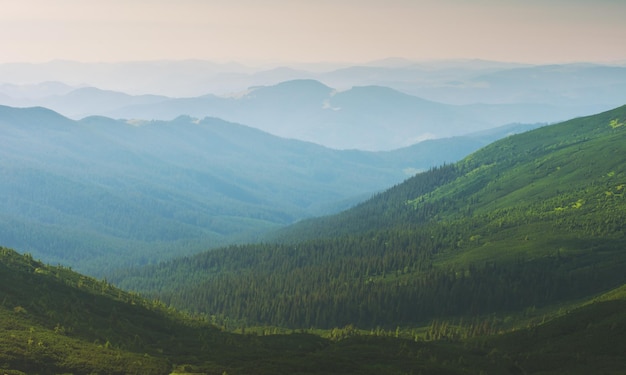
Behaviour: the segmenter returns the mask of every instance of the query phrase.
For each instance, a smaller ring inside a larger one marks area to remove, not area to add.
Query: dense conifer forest
[[[625,191],[626,181],[626,107],[542,128],[498,141],[458,162],[430,169],[340,214],[305,221],[272,234],[263,243],[232,246],[148,266],[123,269],[100,280],[78,274],[67,267],[49,265],[6,248],[0,248],[0,370],[7,374],[381,374],[619,374],[626,366],[626,274]]]
[[[625,366],[623,337],[626,332],[626,285],[590,299],[580,301],[544,315],[541,320],[532,317],[536,312],[528,312],[509,329],[496,328],[496,318],[461,322],[435,320],[421,330],[409,332],[403,329],[362,331],[350,326],[329,330],[324,333],[295,330],[264,329],[230,333],[206,320],[183,315],[155,300],[150,301],[116,288],[106,281],[83,276],[63,267],[52,267],[9,249],[0,248],[0,333],[0,370],[6,374],[219,374],[458,374],[517,374],[524,373],[560,374],[619,373]]]
[[[153,266],[121,272],[112,279],[119,285],[157,297],[167,304],[193,313],[210,315],[216,321],[243,326],[271,325],[295,328],[329,328],[351,325],[364,329],[422,325],[440,317],[457,318],[510,313],[583,298],[626,283],[624,246],[626,242],[623,224],[626,220],[626,202],[623,197],[626,175],[623,156],[626,152],[626,106],[613,111],[536,130],[496,142],[458,163],[431,169],[343,213],[330,217],[306,221],[284,230],[272,239],[279,242],[230,247]]]

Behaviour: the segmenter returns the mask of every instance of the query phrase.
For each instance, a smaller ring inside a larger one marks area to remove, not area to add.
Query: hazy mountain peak
[[[263,89],[288,90],[309,90],[332,91],[332,88],[325,85],[319,81],[312,79],[295,79],[281,82],[274,85],[264,86],[260,86],[252,87],[250,88],[256,90]]]
[[[0,121],[17,125],[32,127],[49,127],[57,125],[65,125],[72,124],[73,121],[52,110],[42,107],[17,108],[0,105]]]

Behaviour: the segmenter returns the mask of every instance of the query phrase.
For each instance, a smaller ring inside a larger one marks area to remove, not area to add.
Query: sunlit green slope
[[[264,244],[229,248],[119,274],[113,280],[120,285],[152,294],[179,308],[225,317],[243,324],[270,324],[294,327],[339,327],[350,324],[369,329],[402,325],[419,325],[441,317],[468,317],[510,313],[588,297],[626,282],[626,240],[623,224],[626,220],[626,201],[623,194],[626,182],[626,106],[605,113],[573,120],[504,139],[477,152],[458,163],[441,167],[419,175],[340,215],[303,222],[277,235],[280,245]]]
[[[286,230],[284,236],[302,239],[334,236],[338,234],[350,234],[391,227],[412,226],[435,221],[449,221],[457,217],[468,217],[506,209],[535,206],[545,214],[569,212],[568,207],[583,208],[586,199],[592,199],[586,207],[599,203],[601,208],[615,203],[622,193],[622,183],[626,182],[624,169],[626,126],[626,106],[601,114],[580,118],[505,138],[481,149],[458,163],[422,173],[352,209],[331,217],[305,221]]]

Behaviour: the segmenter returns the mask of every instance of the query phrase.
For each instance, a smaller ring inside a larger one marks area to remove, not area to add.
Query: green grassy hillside
[[[431,325],[419,334],[408,338],[404,332],[379,330],[366,332],[349,327],[333,330],[326,339],[309,333],[272,334],[258,333],[235,334],[224,332],[203,321],[183,316],[157,302],[151,302],[113,287],[105,281],[100,281],[77,274],[66,268],[52,267],[5,248],[0,248],[0,371],[5,374],[233,374],[478,374],[550,374],[619,373],[626,365],[623,336],[626,325],[626,286],[568,307],[568,311],[539,320],[530,320],[526,327],[509,332],[486,330],[474,337],[464,338],[457,334],[464,327],[443,322]]]
[[[620,374],[626,367],[626,339],[626,286],[622,286],[575,307],[564,315],[544,323],[510,333],[477,340],[485,342],[488,348],[492,348],[490,353],[508,353],[509,357],[523,373],[536,374]]]
[[[360,233],[383,228],[415,225],[436,220],[449,220],[453,217],[464,217],[516,207],[537,206],[540,200],[549,199],[555,200],[556,210],[592,195],[597,199],[621,197],[624,180],[624,140],[626,117],[626,106],[593,116],[580,118],[516,135],[494,142],[455,164],[433,169],[426,173],[422,173],[352,209],[331,217],[308,220],[284,230],[283,237],[295,239],[329,237],[344,234]]]
[[[0,368],[18,370],[28,373],[88,373],[101,371],[108,373],[142,372],[148,374],[158,374],[169,368],[167,361],[154,357],[155,351],[144,344],[149,340],[161,341],[176,329],[173,323],[168,326],[163,325],[163,311],[142,306],[144,300],[111,287],[108,283],[81,276],[65,268],[49,267],[27,256],[22,256],[9,249],[0,248],[0,301],[0,324],[2,328],[0,336]]]
[[[626,182],[626,106],[611,111],[539,129],[496,142],[459,162],[422,173],[352,209],[331,217],[306,221],[284,231],[274,238],[282,243],[232,247],[141,269],[134,269],[117,275],[113,280],[120,285],[159,297],[166,303],[187,310],[228,319],[242,325],[268,324],[296,328],[333,328],[351,324],[364,329],[422,325],[442,317],[457,319],[495,314],[504,317],[523,311],[585,298],[626,283],[626,240],[623,224],[626,220],[626,201],[623,194]]]

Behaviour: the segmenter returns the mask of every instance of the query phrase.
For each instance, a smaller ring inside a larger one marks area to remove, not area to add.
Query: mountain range
[[[193,60],[171,61],[149,61],[106,63],[86,63],[59,60],[42,63],[0,63],[0,82],[26,87],[46,82],[62,82],[75,87],[90,86],[133,94],[157,94],[172,97],[194,97],[211,93],[222,95],[244,91],[250,87],[275,85],[280,82],[298,79],[314,79],[343,90],[353,86],[368,85],[388,86],[392,83],[408,82],[412,85],[436,85],[440,82],[469,79],[474,76],[523,67],[531,65],[477,60],[454,60],[423,62],[389,59],[363,64],[347,64],[325,63],[303,64],[294,63],[278,64],[246,65],[234,62],[227,63]]]
[[[508,64],[483,61],[455,61],[432,63],[401,61],[381,61],[368,65],[335,68],[327,66],[291,68],[281,67],[265,70],[203,62],[176,62],[90,65],[66,62],[30,65],[0,64],[0,104],[19,107],[44,106],[75,119],[93,115],[130,119],[171,120],[181,115],[203,118],[209,116],[249,125],[279,136],[309,141],[338,149],[389,150],[411,145],[420,140],[460,135],[512,123],[552,123],[609,109],[619,105],[626,94],[626,67],[591,64],[535,65]],[[194,86],[193,95],[176,95],[177,90],[156,89],[160,83]],[[213,86],[222,78],[235,86],[226,90]],[[84,81],[77,81],[75,77],[84,77]]]
[[[233,63],[219,64],[197,61],[105,64],[88,64],[58,61],[44,64],[0,64],[0,99],[0,115],[0,373],[5,374],[451,374],[620,374],[626,366],[626,228],[626,119],[624,67],[577,64],[542,66],[474,61],[419,63],[396,58],[358,66],[305,65],[256,69]],[[186,98],[171,93],[194,92]],[[301,140],[324,142],[332,148]],[[236,87],[237,95],[222,95]]]
[[[506,127],[465,137],[429,141],[391,152],[337,151],[306,142],[279,138],[249,127],[213,118],[196,119],[183,116],[171,121],[148,121],[130,122],[101,117],[91,117],[75,121],[43,108],[20,109],[0,106],[0,134],[3,144],[0,153],[1,238],[4,244],[27,251],[48,262],[67,264],[89,273],[103,272],[103,262],[110,267],[150,262],[233,242],[250,241],[268,230],[289,224],[304,218],[339,211],[418,172],[446,162],[453,162],[495,139],[531,128],[523,125]]]
[[[192,98],[170,98],[152,95],[133,96],[117,92],[105,91],[90,87],[76,89],[63,95],[27,100],[21,99],[8,102],[13,105],[37,105],[49,108],[74,118],[97,115],[125,119],[171,120],[182,114],[197,118],[214,117],[251,126],[281,137],[303,140],[337,149],[390,150],[409,146],[425,139],[451,137],[494,128],[504,124],[526,122],[540,118],[544,111],[536,105],[531,112],[527,106],[523,108],[487,106],[459,107],[428,101],[387,88],[378,86],[356,87],[341,93],[314,80],[296,80],[265,87],[253,87],[239,97],[221,97],[210,95]]]
[[[49,265],[6,248],[0,248],[0,328],[0,369],[9,374],[36,373],[120,373],[349,374],[403,374],[414,372],[441,374],[561,374],[620,373],[624,367],[626,260],[625,205],[626,105],[606,112],[536,129],[496,141],[456,162],[428,169],[352,208],[331,216],[306,220],[275,233],[261,243],[232,246],[151,265],[113,272],[103,281],[75,273],[67,267]],[[5,118],[25,129],[32,126],[43,110],[19,110],[3,108]],[[47,134],[64,132],[63,125],[81,125],[57,115]],[[110,283],[144,293],[145,297],[119,289]],[[63,156],[49,149],[50,158]],[[109,127],[121,123],[107,119]],[[97,150],[92,143],[84,148]]]

